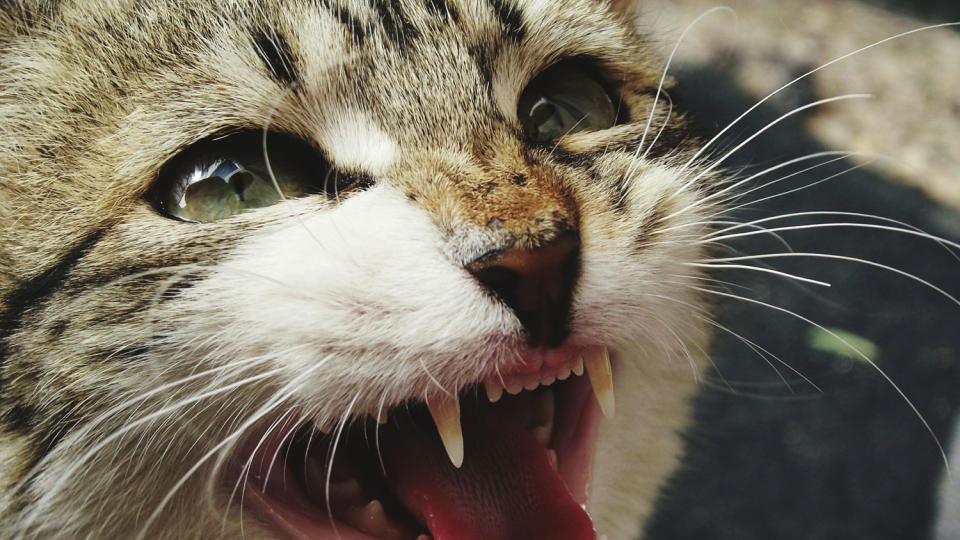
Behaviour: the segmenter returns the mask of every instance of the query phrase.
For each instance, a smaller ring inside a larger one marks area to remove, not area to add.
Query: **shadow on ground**
[[[903,391],[945,445],[951,420],[960,406],[960,306],[929,287],[891,271],[853,262],[796,257],[765,261],[778,270],[832,283],[830,288],[794,283],[782,278],[751,271],[726,272],[717,277],[731,283],[725,290],[787,309],[831,329],[841,330],[864,340],[862,348],[876,347],[875,361],[894,384],[813,325],[774,309],[721,298],[716,308],[721,324],[780,358],[765,360],[730,333],[720,332],[715,348],[716,365],[696,402],[696,427],[687,433],[688,447],[682,471],[675,476],[647,528],[647,539],[685,539],[906,539],[927,537],[934,513],[933,493],[945,466],[933,437],[894,386]],[[960,216],[915,191],[862,168],[813,187],[751,206],[737,214],[740,220],[815,210],[867,213],[905,222],[936,235],[960,242]],[[816,252],[861,258],[900,269],[960,297],[960,260],[939,244],[918,237],[877,230],[849,228],[816,228],[780,234],[795,252]],[[754,102],[718,73],[701,68],[678,74],[680,98],[709,134],[717,131]],[[801,117],[761,137],[739,154],[729,168],[749,165],[758,170],[796,156],[826,150],[805,135]],[[844,162],[806,173],[749,196],[753,200],[809,184],[852,165]],[[725,243],[739,253],[759,254],[785,250],[778,240],[762,235]],[[739,141],[784,111],[765,106],[733,133]],[[766,223],[766,227],[853,220],[839,215]],[[718,250],[717,257],[737,254]]]

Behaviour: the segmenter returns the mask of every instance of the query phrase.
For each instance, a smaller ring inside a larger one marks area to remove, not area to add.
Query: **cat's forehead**
[[[522,86],[546,66],[563,58],[584,57],[606,65],[620,77],[655,78],[654,70],[646,67],[640,46],[629,26],[611,16],[602,0],[573,0],[514,3],[510,0],[327,0],[319,2],[233,2],[218,4],[184,1],[153,6],[120,2],[93,8],[84,2],[62,7],[60,23],[74,28],[84,55],[95,57],[104,78],[115,79],[133,94],[180,95],[171,106],[190,110],[174,115],[184,122],[184,139],[194,138],[218,124],[270,125],[312,139],[330,134],[369,132],[373,138],[386,132],[400,143],[432,144],[475,141],[490,124],[512,120]]]

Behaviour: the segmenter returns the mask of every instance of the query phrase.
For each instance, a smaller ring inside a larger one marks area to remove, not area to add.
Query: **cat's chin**
[[[356,419],[342,429],[321,432],[308,422],[293,433],[274,427],[277,434],[254,436],[232,462],[230,488],[236,488],[230,497],[281,537],[323,539],[457,540],[511,538],[589,539],[596,536],[588,510],[589,483],[601,409],[580,366],[560,380],[512,395],[497,396],[492,404],[482,385],[468,386],[460,394],[463,441],[463,465],[455,467],[438,434],[425,403],[405,403],[390,408],[389,421],[382,425],[370,418]]]

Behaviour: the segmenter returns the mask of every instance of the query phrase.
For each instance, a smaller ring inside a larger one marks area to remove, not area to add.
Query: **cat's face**
[[[678,453],[677,436],[705,346],[703,302],[695,293],[706,209],[700,202],[709,179],[685,164],[692,153],[677,111],[662,98],[651,120],[661,69],[618,9],[597,1],[335,1],[144,4],[140,3],[33,8],[8,15],[9,39],[3,60],[4,281],[3,449],[6,529],[39,536],[237,537],[366,538],[469,538],[569,538],[633,536]]]

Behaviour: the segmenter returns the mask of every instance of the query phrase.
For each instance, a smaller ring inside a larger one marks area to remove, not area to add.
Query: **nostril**
[[[576,233],[568,232],[537,248],[512,248],[498,252],[489,253],[466,266],[478,282],[508,306],[517,316],[527,333],[528,343],[532,346],[559,346],[569,333],[569,320],[573,291],[579,272],[580,241]]]

